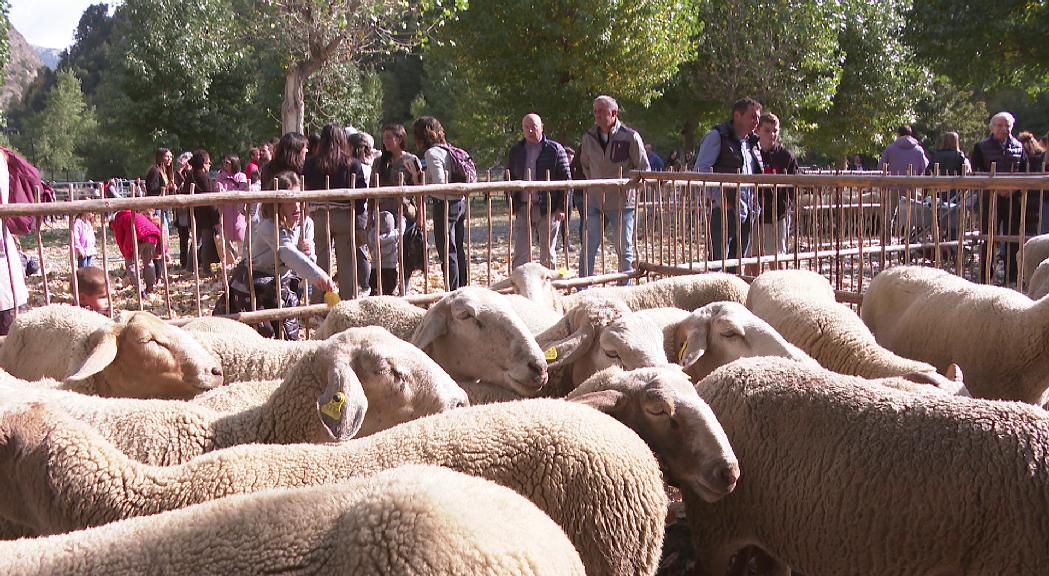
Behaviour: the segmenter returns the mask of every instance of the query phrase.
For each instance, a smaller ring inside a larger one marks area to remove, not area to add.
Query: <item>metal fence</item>
[[[807,268],[828,276],[843,301],[857,303],[869,279],[882,269],[899,264],[921,264],[942,268],[976,281],[1007,283],[1015,276],[1015,288],[1024,289],[1024,240],[1046,228],[1041,207],[1049,190],[1049,176],[982,175],[966,177],[887,176],[878,174],[739,175],[645,172],[625,178],[568,182],[512,181],[316,191],[244,192],[83,200],[0,206],[0,216],[25,215],[57,218],[21,240],[26,251],[39,257],[42,275],[29,278],[32,306],[65,300],[78,304],[72,229],[76,213],[96,213],[99,261],[106,273],[106,290],[116,309],[146,309],[177,322],[211,313],[218,301],[229,298],[230,260],[213,270],[198,265],[192,249],[190,270],[179,270],[164,257],[156,296],[143,295],[142,251],[134,234],[132,255],[125,259],[115,249],[107,220],[119,211],[189,211],[189,246],[214,233],[217,246],[228,244],[221,223],[213,230],[198,226],[191,207],[235,205],[250,215],[253,204],[295,203],[328,233],[314,241],[332,246],[332,202],[348,203],[351,222],[367,222],[350,235],[352,256],[350,270],[336,270],[344,299],[358,297],[363,283],[356,273],[359,254],[377,262],[381,233],[372,208],[359,215],[351,200],[391,200],[396,222],[405,222],[408,198],[416,208],[426,265],[420,274],[405,277],[405,241],[398,242],[396,293],[418,304],[438,299],[448,288],[449,239],[433,235],[432,213],[465,196],[463,219],[466,284],[489,286],[508,274],[514,257],[511,233],[516,227],[531,230],[527,244],[529,258],[538,261],[540,242],[555,246],[557,264],[571,272],[579,271],[580,258],[591,252],[596,257],[592,275],[555,281],[562,289],[634,279],[722,270],[750,277],[772,268]],[[283,309],[279,296],[273,309],[260,309],[252,286],[252,310],[234,316],[247,323],[321,315],[327,310],[323,303]],[[533,209],[533,203],[565,188],[574,190],[558,207],[572,219],[572,229],[557,235],[553,221]],[[739,217],[738,194],[751,198],[745,207],[758,215],[751,231]],[[275,220],[253,221],[249,216],[242,253],[249,253],[255,227],[276,224]],[[164,234],[160,253],[173,256],[178,244],[174,235]],[[732,250],[731,239],[750,238],[749,256]],[[507,194],[519,193],[525,207],[514,214],[508,208]],[[621,265],[619,253],[633,245],[633,266]],[[379,274],[377,292],[390,291]],[[288,269],[275,257],[274,268],[282,273]],[[625,215],[634,227],[615,225]],[[982,265],[997,258],[1001,269]],[[590,235],[579,232],[579,226],[595,228]],[[602,206],[602,198],[620,197]],[[306,286],[302,302],[311,300]]]

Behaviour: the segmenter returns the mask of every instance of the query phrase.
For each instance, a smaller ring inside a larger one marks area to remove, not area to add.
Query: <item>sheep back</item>
[[[415,330],[426,311],[398,297],[390,296],[376,296],[363,299],[343,301],[330,310],[322,323],[312,335],[312,339],[323,340],[350,327],[380,326],[385,328],[398,338],[410,342]]]

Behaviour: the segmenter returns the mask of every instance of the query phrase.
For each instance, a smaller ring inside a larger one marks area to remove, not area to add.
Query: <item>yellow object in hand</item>
[[[337,305],[341,300],[339,293],[335,291],[330,290],[325,292],[324,296],[324,300],[325,304],[329,307],[333,307]]]
[[[563,266],[558,269],[558,273],[560,277],[561,278],[565,278],[568,276],[569,272],[567,268]]]
[[[340,421],[342,418],[342,409],[346,400],[344,394],[340,392],[337,392],[330,401],[321,406],[321,413],[336,421]]]

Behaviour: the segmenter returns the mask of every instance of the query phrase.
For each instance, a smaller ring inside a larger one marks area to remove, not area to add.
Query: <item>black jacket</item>
[[[536,173],[531,175],[534,180],[556,180],[571,180],[572,176],[566,152],[561,144],[544,136],[540,143],[542,147],[536,161]],[[511,180],[527,180],[526,153],[526,140],[522,139],[511,147],[509,154],[508,167]],[[540,194],[536,203],[543,214],[548,213],[550,202],[557,209],[564,210],[565,190],[558,190],[548,194]],[[515,209],[526,206],[526,199],[518,192],[512,192],[512,198]]]
[[[765,223],[771,223],[776,219],[781,220],[787,217],[794,202],[795,190],[794,186],[786,187],[782,186],[778,188],[769,186],[763,186],[759,197],[761,204],[761,221]],[[769,174],[797,174],[799,166],[794,155],[782,146],[777,144],[771,150],[759,152],[764,163],[763,172]]]

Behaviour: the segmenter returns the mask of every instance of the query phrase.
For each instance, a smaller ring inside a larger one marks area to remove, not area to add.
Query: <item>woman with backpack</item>
[[[464,243],[465,231],[465,195],[453,195],[451,196],[431,196],[431,208],[435,241],[446,281],[446,288],[451,291],[467,284],[466,260]],[[443,184],[449,181],[447,174],[454,169],[451,147],[446,141],[443,126],[435,117],[424,116],[417,119],[412,126],[417,149],[423,153],[424,171],[424,184]]]
[[[365,248],[363,233],[356,239],[356,251],[353,246],[358,229],[363,231],[367,226],[366,202],[362,199],[351,202],[332,202],[316,203],[312,205],[313,214],[316,225],[317,251],[317,262],[322,269],[330,271],[331,249],[330,240],[334,246],[338,278],[342,287],[341,299],[349,299],[353,295],[350,289],[356,270],[356,284],[361,293],[366,295],[371,269]],[[310,157],[303,166],[304,190],[343,189],[365,189],[367,185],[361,163],[352,157],[345,132],[338,124],[332,123],[322,128],[319,148],[315,155]],[[322,295],[317,294],[313,300],[319,302]]]

